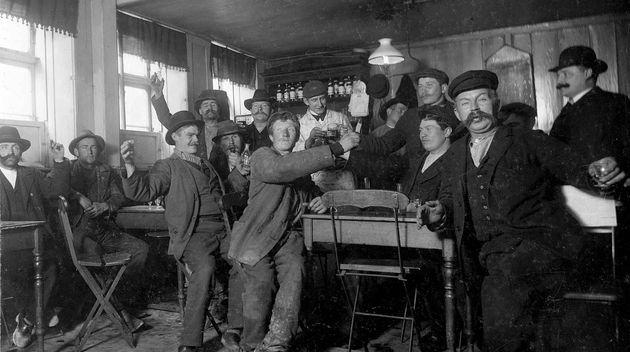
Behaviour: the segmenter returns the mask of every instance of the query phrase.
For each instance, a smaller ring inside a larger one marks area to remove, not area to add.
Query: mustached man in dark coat
[[[569,147],[539,131],[528,131],[499,126],[497,116],[499,100],[496,94],[498,83],[497,75],[489,71],[468,71],[454,79],[449,89],[450,95],[454,98],[456,115],[469,131],[469,135],[453,143],[446,156],[445,174],[448,175],[437,200],[428,202],[419,209],[421,216],[418,224],[429,224],[436,229],[452,226],[457,239],[458,253],[477,260],[481,267],[480,288],[485,348],[489,351],[521,351],[537,345],[536,332],[543,331],[541,351],[549,351],[556,343],[577,344],[564,350],[575,350],[584,343],[583,338],[594,326],[584,323],[589,320],[572,320],[579,328],[566,329],[572,336],[560,342],[551,340],[555,335],[555,329],[549,329],[549,311],[569,287],[569,275],[582,248],[583,234],[579,225],[560,202],[553,197],[554,177],[572,185],[588,187],[589,175],[595,175],[595,162],[585,169],[579,156],[571,152]],[[607,186],[621,181],[625,176],[611,156],[596,162],[605,166],[602,175],[596,181]],[[566,316],[554,317],[564,324]]]

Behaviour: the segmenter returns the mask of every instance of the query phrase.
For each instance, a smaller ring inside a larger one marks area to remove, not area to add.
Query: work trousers
[[[253,266],[243,264],[239,266],[243,277],[243,313],[244,328],[241,343],[244,350],[249,351],[256,349],[256,351],[287,351],[291,341],[297,332],[302,284],[305,273],[303,252],[304,248],[303,235],[298,232],[290,231],[282,241],[266,256]]]
[[[190,346],[201,346],[203,341],[203,332],[207,310],[211,293],[210,289],[214,279],[217,266],[217,255],[221,255],[225,260],[229,246],[229,240],[223,222],[210,221],[201,218],[198,222],[194,231],[182,255],[181,260],[190,272],[190,279],[188,284],[183,326],[181,337],[181,345]],[[243,327],[242,314],[243,309],[242,302],[242,284],[237,270],[233,266],[230,270],[228,288],[229,301],[228,312],[228,328],[239,328]]]

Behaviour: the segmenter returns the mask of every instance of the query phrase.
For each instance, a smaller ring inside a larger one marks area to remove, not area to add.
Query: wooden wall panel
[[[624,21],[619,21],[615,22],[615,34],[617,50],[617,60],[618,84],[619,92],[630,96],[630,21],[626,20]]]
[[[212,89],[212,79],[209,59],[210,57],[210,43],[196,37],[189,35],[187,37],[188,61],[189,70],[188,75],[188,98],[190,112],[194,110],[194,98],[203,90],[208,89]]]
[[[531,53],[532,52],[532,48],[531,37],[530,33],[520,33],[516,34],[512,34],[512,46],[523,51]]]
[[[608,70],[598,77],[597,85],[601,87],[602,89],[610,91],[618,91],[617,57],[617,50],[616,45],[614,23],[588,25],[592,46],[598,58],[604,61],[608,64]]]
[[[548,132],[552,126],[554,118],[559,112],[561,108],[561,99],[555,88],[556,78],[548,69],[557,65],[559,52],[559,45],[558,34],[556,31],[532,32],[532,53],[536,98],[537,112],[538,114],[537,127],[542,130]]]
[[[492,37],[484,38],[481,40],[482,54],[482,61],[485,63],[487,59],[499,50],[505,43],[504,36],[494,36]]]
[[[571,46],[580,45],[591,46],[590,39],[590,35],[587,26],[579,26],[577,27],[571,27],[560,29],[558,32],[558,41],[560,49],[563,49]]]

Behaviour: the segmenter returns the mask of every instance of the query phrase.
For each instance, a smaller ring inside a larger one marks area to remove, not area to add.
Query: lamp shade
[[[396,64],[404,61],[404,57],[402,53],[391,45],[391,38],[384,38],[379,40],[380,45],[369,57],[368,62],[373,65],[385,65]]]

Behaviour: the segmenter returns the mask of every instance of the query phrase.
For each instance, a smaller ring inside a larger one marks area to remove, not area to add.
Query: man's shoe
[[[236,329],[228,329],[222,334],[221,341],[224,347],[221,351],[226,352],[236,352],[241,351],[240,344],[240,331]]]
[[[24,314],[20,313],[16,316],[15,320],[17,324],[12,336],[12,340],[13,344],[19,348],[24,348],[30,344],[33,340],[34,334],[34,324],[26,318]]]
[[[178,348],[178,352],[197,352],[197,347],[191,346],[179,346]]]

